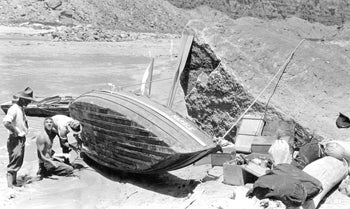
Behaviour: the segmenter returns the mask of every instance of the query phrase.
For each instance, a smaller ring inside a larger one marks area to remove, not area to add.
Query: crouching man
[[[53,158],[54,151],[52,150],[53,140],[55,138],[56,134],[53,130],[53,119],[51,118],[46,118],[44,121],[44,132],[40,133],[37,137],[36,141],[37,147],[37,152],[39,160],[39,170],[37,174],[41,176],[42,177],[53,175],[65,176],[69,175],[73,173],[73,167],[63,162],[57,161]]]
[[[82,148],[81,147],[82,141],[80,137],[80,133],[82,129],[80,122],[70,117],[63,115],[56,115],[52,117],[54,130],[58,136],[62,150],[63,153],[69,153],[71,150],[70,144],[68,142],[68,135],[72,130],[73,136],[77,142],[78,149]]]

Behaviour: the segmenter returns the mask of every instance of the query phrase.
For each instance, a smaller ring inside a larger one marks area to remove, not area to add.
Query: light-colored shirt
[[[69,123],[74,120],[73,118],[63,115],[54,115],[56,116],[52,116],[53,122],[54,122],[54,126],[57,127],[57,132],[61,139],[62,138],[67,138],[67,134],[70,132],[69,129]]]
[[[19,133],[18,136],[25,136],[28,132],[28,124],[26,116],[22,107],[21,107],[17,104],[13,104],[8,110],[7,114],[6,115],[3,120],[4,122],[6,121],[11,123]],[[8,132],[11,134],[11,131]]]

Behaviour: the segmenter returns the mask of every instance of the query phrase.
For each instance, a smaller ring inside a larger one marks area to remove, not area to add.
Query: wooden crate
[[[226,162],[231,161],[234,159],[235,159],[235,155],[228,153],[214,153],[210,155],[211,157],[211,165],[214,166],[224,166],[222,165]]]
[[[246,184],[247,183],[253,183],[257,178],[249,172],[245,171],[241,165],[237,165],[232,161],[227,161],[229,162],[225,162],[223,166],[223,183],[235,186],[241,186]]]
[[[251,145],[251,152],[254,153],[264,153],[262,154],[268,153],[268,151],[273,143],[275,142],[276,138],[271,136],[256,136],[253,141]]]
[[[242,121],[236,136],[235,145],[236,151],[239,152],[250,153],[252,144],[256,136],[261,136],[262,131],[265,124],[264,120],[263,115],[245,115],[242,119]]]

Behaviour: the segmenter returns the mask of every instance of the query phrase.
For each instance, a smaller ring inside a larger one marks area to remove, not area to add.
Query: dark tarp
[[[289,164],[279,164],[272,170],[267,174],[259,178],[254,184],[253,188],[247,192],[247,196],[250,197],[256,196],[259,199],[269,198],[279,200],[283,202],[287,206],[292,206],[294,207],[303,205],[305,201],[314,198],[322,189],[322,185],[320,181],[294,166]]]
[[[300,169],[303,169],[305,166],[314,161],[325,156],[323,149],[318,140],[314,139],[311,140],[311,141],[305,144],[299,148],[299,151],[296,157],[292,160],[291,164],[295,166]]]

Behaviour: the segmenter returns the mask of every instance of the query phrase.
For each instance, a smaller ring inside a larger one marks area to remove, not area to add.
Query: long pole
[[[259,98],[265,91],[270,85],[272,82],[282,70],[284,71],[292,58],[298,47],[302,44],[305,39],[302,39],[295,48],[290,54],[286,61],[284,63],[281,67],[269,82],[259,94],[255,99],[248,107],[240,116],[232,126],[226,132],[223,136],[224,139],[238,123],[244,116],[252,106],[256,103]]]

